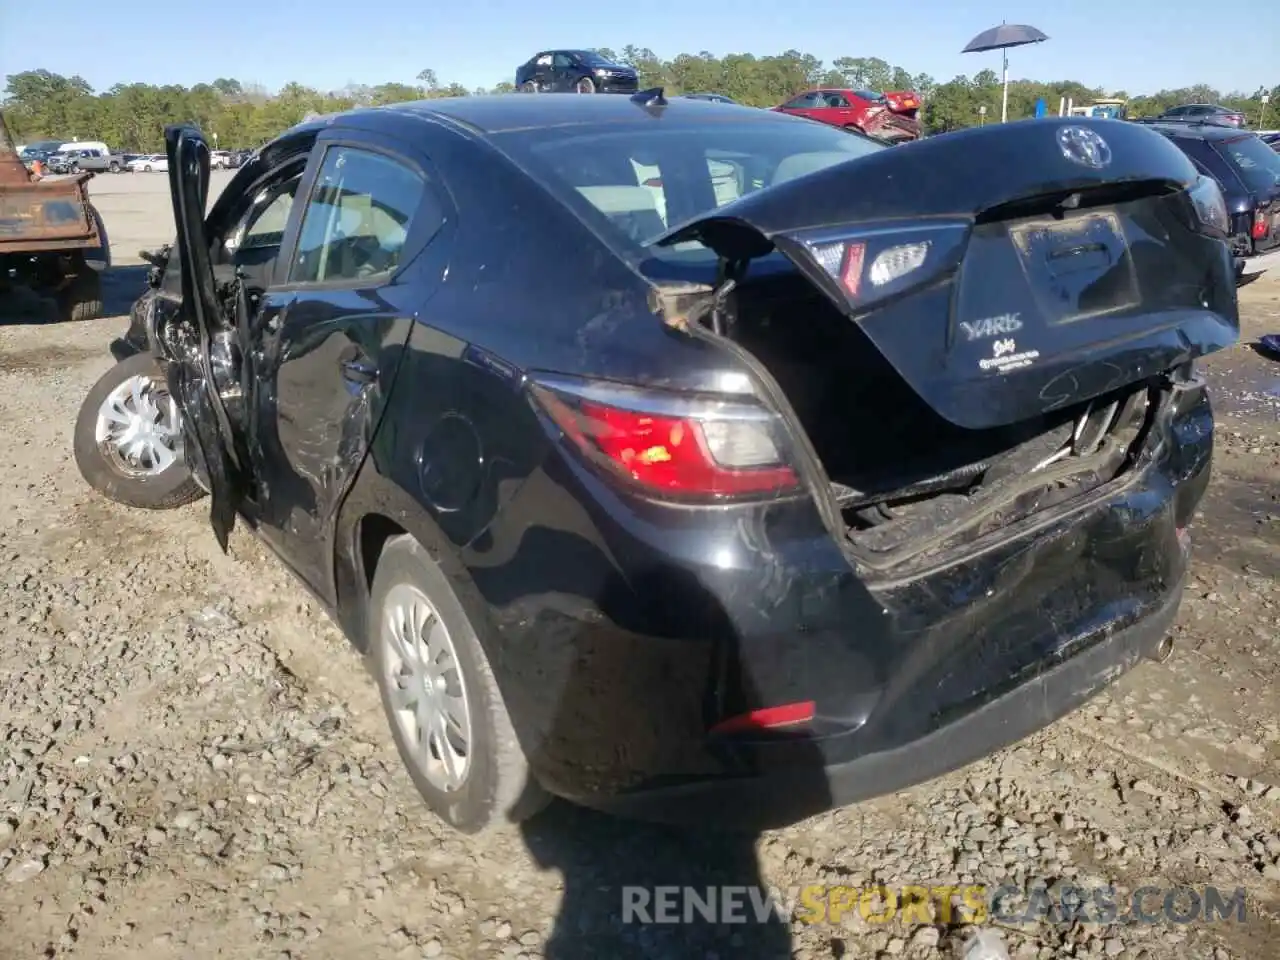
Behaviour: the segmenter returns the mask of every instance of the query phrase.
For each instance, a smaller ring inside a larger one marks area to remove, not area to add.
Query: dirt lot
[[[223,557],[206,528],[207,501],[168,514],[131,511],[106,503],[83,484],[71,459],[71,427],[81,398],[110,363],[106,342],[124,328],[123,318],[63,326],[0,325],[0,409],[12,430],[0,460],[0,957],[176,958],[803,957],[949,956],[955,935],[935,906],[936,924],[869,923],[853,908],[836,924],[779,923],[646,925],[622,922],[622,885],[688,885],[933,884],[1081,885],[1247,888],[1246,922],[1197,920],[1187,893],[1174,906],[1192,922],[1005,924],[1002,933],[1013,957],[1267,958],[1280,954],[1280,365],[1256,354],[1246,342],[1280,326],[1280,284],[1263,280],[1242,292],[1246,341],[1208,363],[1220,425],[1215,479],[1193,532],[1196,561],[1168,663],[1142,665],[1077,714],[996,757],[919,788],[750,840],[671,832],[555,805],[526,828],[475,841],[451,835],[424,813],[393,752],[371,683],[336,630],[259,544],[240,534]],[[121,264],[172,234],[164,176],[136,174],[92,182]],[[123,313],[140,282],[140,270],[117,267],[109,289],[114,311]]]

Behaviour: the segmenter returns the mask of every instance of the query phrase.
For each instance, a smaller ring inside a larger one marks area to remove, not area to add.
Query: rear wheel
[[[597,92],[595,82],[589,77],[583,77],[578,80],[575,88],[577,93],[582,94],[593,94]]]
[[[153,168],[150,164],[148,164],[143,167],[144,172],[151,172]]]
[[[103,314],[104,310],[101,275],[87,264],[83,258],[78,257],[71,268],[76,271],[65,286],[58,293],[59,316],[66,321],[77,321],[99,319]]]
[[[406,535],[389,540],[378,562],[371,592],[367,633],[369,657],[396,747],[414,784],[432,811],[462,833],[477,833],[497,824],[525,819],[544,807],[549,798],[531,778],[500,692],[464,602],[443,571],[417,541]]]
[[[204,493],[193,478],[183,455],[181,422],[176,403],[170,397],[160,365],[151,354],[138,354],[117,364],[96,383],[83,402],[75,424],[73,442],[75,460],[82,477],[95,490],[117,503],[144,509],[168,509],[191,503]]]
[[[520,90],[525,93],[539,93],[537,85],[534,81],[530,80],[521,85]]]
[[[118,174],[121,170],[121,166],[118,162],[112,161],[109,165],[109,172],[114,174]]]

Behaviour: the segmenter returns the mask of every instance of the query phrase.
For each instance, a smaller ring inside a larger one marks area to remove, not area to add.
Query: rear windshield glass
[[[1280,156],[1270,149],[1256,136],[1250,135],[1221,142],[1218,147],[1231,161],[1242,179],[1251,191],[1269,192],[1280,182]]]
[[[659,124],[590,125],[581,127],[512,131],[494,139],[559,198],[598,228],[625,257],[640,258],[645,256],[706,258],[711,255],[697,242],[669,248],[651,248],[652,243],[677,226],[765,187],[886,148],[880,143],[836,127],[805,121],[753,119],[711,121],[695,126],[664,127]]]

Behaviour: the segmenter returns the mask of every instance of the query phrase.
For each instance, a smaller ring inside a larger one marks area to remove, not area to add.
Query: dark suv
[[[575,50],[542,51],[516,69],[515,85],[519,91],[528,93],[573,92],[583,94],[606,93],[635,93],[638,88],[638,74],[633,68],[613,62],[593,51]]]
[[[1234,128],[1212,125],[1156,124],[1152,126],[1170,139],[1195,163],[1200,172],[1214,178],[1222,189],[1231,219],[1230,242],[1234,255],[1245,256],[1264,252],[1280,246],[1280,156],[1255,134]]]

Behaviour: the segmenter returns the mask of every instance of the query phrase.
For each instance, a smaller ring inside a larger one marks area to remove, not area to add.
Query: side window
[[[554,55],[553,62],[553,66],[557,69],[567,69],[571,64],[571,60],[566,54],[558,53]]]
[[[273,195],[251,215],[239,240],[238,249],[242,250],[266,247],[278,247],[283,241],[283,237],[289,215],[301,177],[300,173],[271,191]]]
[[[380,154],[340,145],[328,148],[303,216],[297,248],[288,283],[320,283],[370,279],[389,275],[399,267],[412,220],[428,193],[422,176],[402,163]],[[433,204],[422,213],[443,222],[442,210]]]
[[[541,67],[551,66],[552,62],[552,54],[542,54],[537,57],[535,61],[535,65]]]
[[[827,93],[824,98],[827,106],[834,108],[845,108],[850,106],[849,102],[842,94],[836,93]]]
[[[786,104],[786,107],[795,109],[804,108],[811,108],[820,105],[818,95],[814,93],[808,93],[795,98]]]

